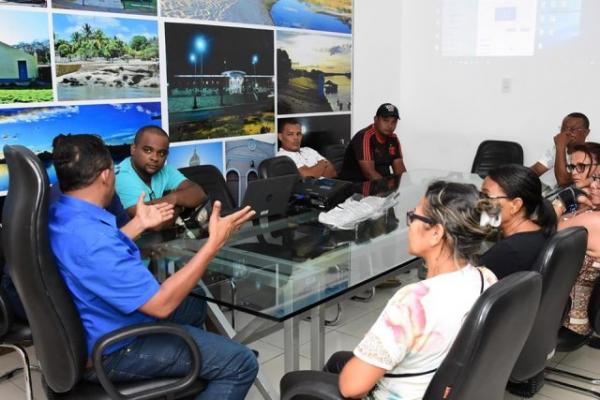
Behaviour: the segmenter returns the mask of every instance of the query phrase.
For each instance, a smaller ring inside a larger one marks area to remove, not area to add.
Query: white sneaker
[[[382,205],[386,199],[374,196],[365,197],[358,201],[351,197],[330,211],[320,213],[318,217],[319,222],[332,227],[345,230],[353,229],[361,222],[371,218],[376,218],[383,215]]]

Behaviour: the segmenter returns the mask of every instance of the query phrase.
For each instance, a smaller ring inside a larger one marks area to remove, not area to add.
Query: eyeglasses
[[[419,220],[430,225],[436,225],[437,223],[436,221],[429,217],[420,215],[411,210],[406,213],[406,222],[407,226],[411,226],[409,225],[415,220]]]
[[[583,133],[587,131],[587,129],[583,127],[563,127],[561,126],[560,128],[561,132],[578,133]]]
[[[579,163],[575,164],[567,164],[566,167],[568,172],[571,173],[575,171],[579,173],[583,173],[586,169],[586,168],[599,164],[591,163]]]
[[[487,199],[491,200],[504,199],[510,199],[510,197],[505,195],[503,196],[492,196],[485,193],[483,193],[483,196]]]

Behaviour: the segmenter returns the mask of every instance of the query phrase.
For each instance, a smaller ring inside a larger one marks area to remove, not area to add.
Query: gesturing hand
[[[144,201],[145,193],[142,192],[138,199],[136,206],[136,213],[135,218],[138,219],[141,226],[144,230],[156,227],[174,217],[174,205],[165,202],[156,204],[146,204]]]
[[[239,230],[243,224],[252,218],[256,213],[248,206],[236,212],[224,217],[220,217],[222,206],[220,201],[215,201],[213,205],[211,216],[209,222],[209,237],[208,241],[213,243],[217,249],[222,247],[226,242],[234,231]]]

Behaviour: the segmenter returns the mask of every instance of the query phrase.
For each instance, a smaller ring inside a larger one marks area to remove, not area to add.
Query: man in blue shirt
[[[200,329],[203,320],[193,313],[198,310],[196,300],[187,295],[193,290],[212,259],[234,231],[251,218],[254,213],[248,207],[226,217],[220,218],[220,202],[215,202],[209,225],[209,237],[205,244],[187,264],[160,285],[142,263],[139,251],[130,238],[116,227],[114,215],[104,209],[114,196],[115,173],[109,151],[98,137],[91,135],[74,135],[65,138],[55,146],[52,156],[63,195],[50,207],[49,224],[50,242],[60,271],[72,295],[84,326],[89,355],[99,337],[109,332],[138,323],[164,319],[181,324],[193,337],[201,353],[202,364],[199,376],[208,382],[207,387],[196,399],[243,399],[255,379],[258,369],[255,356],[248,348],[229,339]],[[170,335],[154,335],[131,339],[113,345],[104,354],[103,365],[110,379],[117,381],[137,380],[156,377],[183,376],[190,370],[190,359],[186,344]],[[86,379],[96,380],[95,372],[88,371]],[[140,196],[137,207],[147,207]]]
[[[145,200],[148,204],[154,204],[166,202],[175,206],[175,217],[186,208],[195,208],[206,201],[206,195],[200,186],[184,177],[177,169],[165,164],[169,149],[169,139],[167,133],[158,126],[148,125],[139,129],[135,135],[134,142],[131,146],[131,156],[122,161],[117,167],[116,190],[127,213],[131,216],[135,215],[137,199],[142,192],[146,193]]]

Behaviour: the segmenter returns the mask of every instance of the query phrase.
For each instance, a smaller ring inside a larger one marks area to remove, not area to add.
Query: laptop
[[[241,209],[246,206],[250,206],[256,213],[253,218],[257,218],[280,215],[285,215],[288,208],[289,202],[294,188],[299,180],[298,176],[294,174],[255,180],[248,182],[241,207],[222,211],[222,215],[228,215]]]

